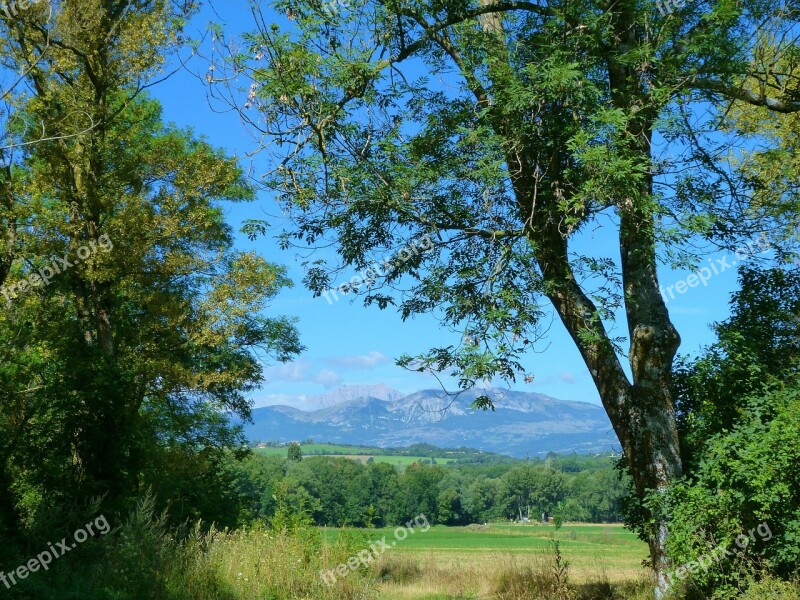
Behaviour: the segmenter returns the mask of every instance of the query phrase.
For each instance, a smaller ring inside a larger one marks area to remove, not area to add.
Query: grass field
[[[376,462],[402,466],[407,466],[415,462],[430,461],[432,457],[421,456],[389,455],[373,454],[369,448],[354,446],[343,446],[324,444],[308,444],[301,447],[304,457],[317,456],[331,456],[355,460],[365,463],[371,458]],[[285,446],[275,448],[257,448],[253,451],[264,455],[286,457],[288,450]],[[452,463],[456,459],[442,458],[435,458],[436,464],[444,465]]]
[[[304,444],[300,446],[304,455],[351,454],[357,455],[365,453],[365,448],[357,446],[344,446],[329,444]],[[289,448],[285,447],[277,447],[259,448],[253,450],[262,454],[280,456],[285,457]]]
[[[638,590],[647,589],[646,572],[641,563],[647,556],[647,546],[620,525],[568,525],[556,530],[554,526],[536,525],[494,525],[453,528],[438,526],[425,531],[420,530],[401,541],[395,540],[394,529],[370,530],[367,535],[372,542],[385,536],[386,544],[397,543],[382,555],[376,567],[381,574],[380,597],[401,600],[441,600],[455,598],[494,598],[500,573],[546,573],[554,568],[553,540],[558,540],[564,560],[568,563],[569,580],[575,584],[601,584]],[[339,532],[335,530],[327,530],[324,535],[332,540]]]

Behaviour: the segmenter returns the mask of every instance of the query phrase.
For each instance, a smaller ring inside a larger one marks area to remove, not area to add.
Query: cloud
[[[366,370],[370,370],[381,364],[389,362],[390,358],[382,353],[377,351],[373,351],[367,354],[336,357],[328,358],[324,360],[325,364],[335,367],[347,369]]]
[[[576,378],[575,374],[566,371],[559,374],[558,378],[562,381],[569,384],[573,384],[576,382]]]
[[[311,362],[305,359],[300,359],[293,362],[276,365],[268,367],[263,371],[267,382],[276,382],[280,381],[299,382],[311,381],[309,375],[313,368]]]
[[[549,386],[560,382],[572,385],[578,383],[578,377],[575,373],[568,371],[564,371],[556,375],[548,375],[540,378],[536,376],[531,383],[535,386]]]
[[[312,362],[306,359],[300,359],[296,361],[267,367],[264,371],[265,378],[267,383],[285,382],[304,383],[315,383],[320,384],[328,388],[333,387],[342,383],[342,377],[330,369],[324,369],[318,372]]]
[[[321,384],[327,388],[335,387],[343,382],[342,377],[330,369],[324,369],[313,376],[313,381]]]

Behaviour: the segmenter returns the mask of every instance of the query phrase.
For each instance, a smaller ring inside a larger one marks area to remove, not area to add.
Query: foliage
[[[375,597],[371,575],[358,569],[328,588],[321,579],[318,572],[335,568],[364,547],[363,537],[355,535],[344,535],[330,543],[322,540],[318,532],[302,528],[295,530],[271,529],[259,524],[233,532],[197,525],[169,528],[166,517],[157,513],[153,499],[145,497],[137,505],[133,513],[111,533],[100,539],[92,539],[68,558],[54,562],[49,572],[20,582],[10,593],[10,598],[21,600],[54,600],[58,599],[105,600],[237,600],[247,598],[283,599],[289,597],[306,597],[324,600],[367,600]]]
[[[518,519],[528,518],[537,519],[544,513],[551,514],[565,497],[566,478],[557,471],[547,468],[526,465],[513,468],[503,476],[502,481],[509,503],[508,508]]]
[[[550,456],[547,461],[554,467],[546,467],[542,461],[495,466],[451,465],[444,467],[416,463],[404,468],[379,462],[365,463],[344,458],[311,456],[297,462],[271,456],[254,454],[243,461],[230,463],[238,495],[242,518],[245,522],[257,518],[274,522],[280,512],[280,523],[288,522],[287,516],[300,515],[317,525],[362,527],[400,525],[423,512],[432,524],[461,525],[520,518],[520,508],[535,521],[545,511],[563,520],[593,522],[619,522],[620,505],[625,486],[606,458],[570,457]],[[554,468],[563,463],[566,473]],[[583,470],[573,471],[576,464],[583,465]]]
[[[301,447],[299,443],[291,443],[288,448],[287,453],[287,459],[292,462],[298,462],[302,460],[303,456]]]
[[[767,576],[757,581],[751,581],[744,592],[737,597],[737,600],[762,600],[766,598],[773,600],[794,600],[800,596],[800,583],[797,582],[793,583]]]
[[[230,425],[229,413],[247,418],[251,410],[246,395],[262,382],[264,359],[287,360],[302,350],[292,318],[266,315],[270,301],[290,283],[283,269],[250,252],[236,251],[232,227],[225,222],[224,203],[251,201],[255,195],[238,164],[197,136],[163,123],[160,106],[144,90],[162,71],[166,57],[184,42],[181,29],[194,10],[193,3],[78,0],[53,4],[52,10],[28,10],[13,22],[1,19],[0,56],[24,83],[3,96],[32,127],[15,132],[14,194],[3,188],[4,251],[0,282],[7,303],[0,320],[0,529],[28,544],[74,529],[85,509],[99,498],[106,514],[126,515],[145,489],[154,489],[160,509],[171,503],[170,517],[178,520],[206,518],[228,525],[237,525],[241,511],[227,464],[230,455],[245,452],[241,430]]]
[[[737,550],[730,560],[714,561],[708,572],[698,572],[693,575],[692,586],[719,594],[740,589],[746,577],[756,575],[763,569],[784,577],[794,576],[800,556],[800,438],[796,435],[800,428],[800,386],[793,384],[781,389],[750,398],[739,421],[730,431],[717,434],[708,441],[696,471],[671,492],[670,511],[672,515],[671,553],[677,564],[686,563],[709,551],[709,545]],[[736,538],[763,524],[767,524],[769,535],[757,535],[742,550]]]
[[[741,266],[739,273],[740,290],[733,294],[731,302],[731,317],[713,327],[718,339],[696,359],[683,358],[677,366],[674,384],[682,446],[686,471],[693,469],[706,441],[713,435],[730,430],[747,414],[748,407],[741,402],[744,397],[760,394],[796,377],[800,361],[800,271],[779,269],[765,270]]]
[[[795,127],[800,105],[800,72],[796,40],[797,4],[756,0],[677,3],[667,12],[659,2],[608,2],[362,1],[333,12],[316,0],[278,0],[273,7],[291,17],[289,25],[256,7],[254,27],[243,48],[215,64],[209,83],[226,86],[245,77],[245,90],[223,89],[277,157],[263,181],[293,218],[282,238],[284,246],[334,247],[337,254],[308,260],[305,284],[316,294],[325,293],[342,267],[363,270],[417,239],[431,239],[431,249],[392,263],[367,284],[355,286],[367,305],[396,306],[402,318],[433,313],[462,340],[398,359],[406,369],[453,377],[464,390],[482,381],[532,379],[528,358],[547,331],[552,308],[581,353],[622,445],[641,510],[660,592],[665,593],[667,515],[650,512],[644,501],[650,494],[662,495],[683,470],[671,386],[673,360],[681,341],[659,289],[658,260],[677,266],[694,266],[710,247],[730,248],[764,230],[780,256],[797,247]],[[597,229],[607,233],[615,252],[578,246]],[[617,315],[624,319],[625,339],[614,334]],[[479,398],[475,406],[491,409],[489,398]],[[760,118],[772,127],[751,126]],[[787,161],[771,161],[772,151]]]

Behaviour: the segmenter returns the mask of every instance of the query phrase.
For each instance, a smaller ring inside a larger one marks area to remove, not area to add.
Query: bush
[[[420,578],[422,574],[422,569],[416,561],[408,557],[388,556],[379,563],[376,568],[378,578],[383,581],[389,581],[395,583],[403,584]]]
[[[669,553],[676,565],[685,565],[711,554],[715,556],[705,568],[695,569],[687,579],[687,589],[697,590],[702,598],[713,591],[718,597],[733,597],[743,589],[749,579],[766,570],[785,578],[794,576],[800,559],[800,435],[800,389],[796,386],[750,400],[739,424],[728,433],[720,434],[709,441],[696,472],[673,488],[667,508],[672,517]]]
[[[570,563],[563,558],[559,542],[552,540],[550,548],[550,555],[539,560],[529,565],[519,565],[513,562],[510,567],[501,571],[498,577],[493,596],[502,600],[573,600],[577,599],[577,593],[569,583]]]
[[[777,579],[770,576],[765,576],[759,581],[752,582],[747,588],[745,592],[738,596],[738,600],[797,600],[800,596],[800,582],[793,583]]]

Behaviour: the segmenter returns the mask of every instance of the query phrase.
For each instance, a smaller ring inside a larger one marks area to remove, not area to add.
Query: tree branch
[[[754,106],[764,107],[778,113],[789,114],[800,112],[800,101],[789,100],[789,101],[769,97],[763,93],[759,93],[740,87],[731,86],[722,82],[708,79],[699,79],[692,81],[691,86],[699,90],[714,92],[722,95],[732,100],[737,100],[742,101]]]

